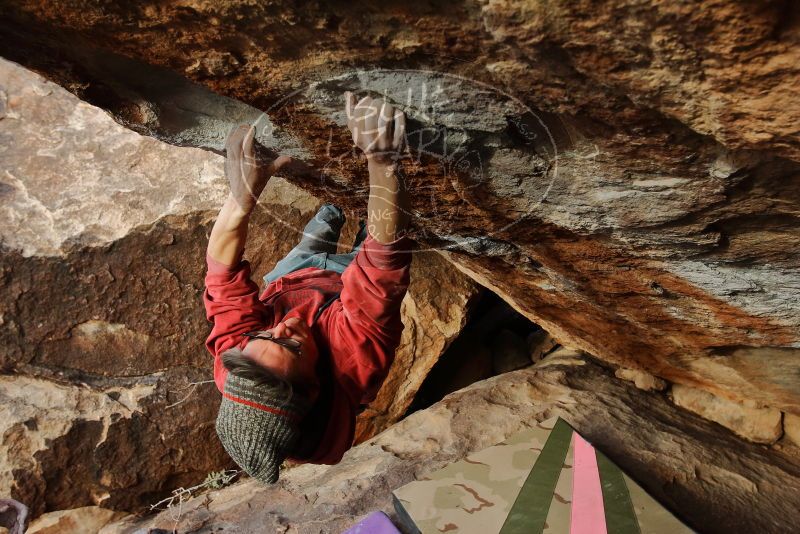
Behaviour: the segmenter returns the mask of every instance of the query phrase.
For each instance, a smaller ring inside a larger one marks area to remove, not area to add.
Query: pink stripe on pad
[[[595,451],[593,447],[576,432],[573,434],[574,444],[574,460],[572,501],[570,534],[607,534],[602,492]]]

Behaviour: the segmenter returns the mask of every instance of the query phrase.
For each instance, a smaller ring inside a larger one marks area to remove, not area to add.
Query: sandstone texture
[[[30,524],[26,534],[95,534],[108,524],[118,519],[126,514],[98,507],[85,507],[75,509],[46,513]]]
[[[773,409],[754,406],[753,403],[738,403],[717,397],[706,391],[686,386],[676,384],[671,388],[670,396],[677,405],[694,412],[708,419],[716,422],[730,429],[741,436],[755,442],[771,444],[778,440],[783,433],[781,412]]]
[[[333,466],[301,466],[287,471],[275,487],[265,487],[248,480],[184,503],[180,513],[173,509],[146,520],[131,518],[104,529],[104,534],[142,532],[155,527],[184,533],[229,530],[244,533],[266,532],[339,533],[373,510],[381,509],[393,516],[390,491],[469,454],[497,443],[525,427],[555,415],[561,416],[693,528],[703,532],[790,532],[796,527],[800,505],[800,464],[797,457],[743,441],[722,427],[675,407],[663,396],[638,389],[576,353],[561,349],[535,366],[480,382],[450,395],[430,408],[414,413],[385,432],[349,451],[340,464]]]
[[[546,355],[558,347],[559,343],[545,330],[540,330],[530,334],[527,340],[530,360],[534,363],[538,362]]]
[[[784,414],[784,432],[786,437],[795,445],[800,447],[800,417],[793,414]]]
[[[0,492],[27,504],[35,516],[48,511],[96,505],[125,510],[139,509],[158,495],[230,464],[212,429],[216,405],[205,400],[216,395],[202,341],[208,329],[198,300],[203,273],[203,244],[212,216],[210,211],[226,193],[220,158],[199,149],[178,149],[122,128],[101,110],[81,102],[60,87],[9,62],[0,60],[0,91],[4,96],[4,115],[0,122],[0,185],[2,189],[0,270],[3,298],[0,304],[0,366],[7,374],[0,376],[2,404],[0,420]]]
[[[667,383],[663,380],[643,371],[632,369],[619,368],[615,372],[615,377],[632,382],[636,385],[637,388],[652,391],[664,391],[667,387]]]
[[[795,99],[800,89],[800,18],[793,2],[706,0],[696,3],[614,1],[530,2],[484,0],[385,3],[353,9],[349,4],[310,3],[301,9],[284,0],[261,5],[238,1],[162,3],[154,1],[52,4],[38,0],[10,1],[0,25],[0,54],[30,66],[111,113],[121,124],[174,143],[219,150],[226,121],[258,120],[261,142],[311,164],[290,178],[319,197],[355,207],[363,205],[365,173],[352,154],[341,108],[341,92],[347,89],[382,93],[409,112],[409,151],[404,164],[412,186],[416,235],[422,245],[449,251],[450,259],[563,342],[614,363],[737,401],[751,400],[788,413],[800,414],[800,298],[798,270],[800,191],[800,110]]]
[[[10,495],[29,505],[34,515],[49,511],[99,505],[116,510],[140,511],[177,487],[192,485],[231,464],[213,431],[219,397],[211,378],[211,360],[203,344],[209,330],[201,303],[207,236],[216,213],[228,193],[220,156],[200,149],[174,147],[123,128],[100,109],[82,102],[60,87],[8,61],[0,60],[0,93],[3,105],[0,121],[0,284],[3,294],[0,309],[0,495]],[[463,325],[478,286],[434,252],[414,257],[412,285],[402,311],[407,330],[397,356],[397,367],[375,404],[360,420],[360,436],[365,440],[401,416],[431,366]],[[296,244],[321,201],[286,181],[272,179],[252,226],[247,254],[259,278]],[[353,213],[343,240],[351,245],[359,213]]]

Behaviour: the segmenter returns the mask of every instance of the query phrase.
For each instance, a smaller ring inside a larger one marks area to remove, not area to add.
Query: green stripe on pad
[[[638,521],[635,514],[629,491],[622,474],[621,470],[602,453],[595,449],[603,496],[604,503],[607,532],[615,534],[641,534]]]
[[[573,430],[566,422],[559,418],[532,469],[510,511],[499,534],[538,534],[542,532],[548,513],[554,490],[568,450]]]

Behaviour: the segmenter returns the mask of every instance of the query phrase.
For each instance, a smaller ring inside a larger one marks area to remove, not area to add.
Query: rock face
[[[671,397],[676,404],[724,426],[745,438],[755,442],[771,444],[777,441],[783,433],[782,420],[782,415],[780,411],[773,409],[737,403],[716,397],[705,391],[681,385],[674,385],[671,391]]]
[[[0,364],[9,375],[2,376],[0,491],[30,505],[33,514],[94,504],[128,511],[146,505],[152,497],[229,465],[213,430],[216,404],[202,401],[215,393],[202,343],[208,329],[198,299],[203,273],[203,243],[212,217],[211,210],[225,194],[220,158],[198,149],[177,149],[131,132],[111,121],[103,111],[83,103],[59,87],[9,62],[0,61],[0,91],[4,96],[4,116],[0,122],[0,179],[3,201],[0,213],[3,249],[0,259],[3,295]]]
[[[412,186],[417,237],[422,244],[449,248],[451,259],[566,344],[579,347],[607,361],[730,398],[800,414],[798,231],[800,141],[796,95],[800,89],[800,21],[793,3],[774,1],[746,4],[729,0],[682,4],[619,0],[612,2],[414,2],[354,10],[345,5],[311,4],[300,10],[283,1],[257,6],[232,0],[165,5],[159,2],[51,5],[39,0],[16,0],[0,21],[0,53],[41,71],[132,128],[176,143],[219,149],[224,121],[258,116],[259,112],[180,81],[180,75],[266,113],[259,119],[261,140],[276,150],[290,151],[315,167],[291,179],[323,198],[361,206],[365,175],[352,158],[340,102],[343,89],[373,90],[399,103],[410,113],[409,153],[405,164]],[[171,72],[148,70],[145,62]]]
[[[784,428],[785,436],[796,446],[800,447],[800,417],[793,414],[785,414],[784,419]]]
[[[98,532],[109,523],[120,518],[125,514],[98,507],[84,507],[76,509],[49,513],[40,517],[29,526],[26,534],[57,534],[70,533],[74,534]]]
[[[0,126],[0,235],[0,283],[4,297],[0,303],[0,367],[4,373],[0,377],[0,492],[28,504],[34,513],[95,505],[124,510],[140,510],[175,488],[202,481],[208,473],[231,465],[213,430],[219,396],[211,380],[211,359],[202,345],[209,329],[201,304],[206,238],[217,210],[227,194],[220,156],[194,148],[179,148],[136,134],[112,121],[102,110],[81,102],[67,91],[12,63],[0,59],[0,93],[3,104]],[[428,370],[462,326],[478,287],[435,252],[414,257],[412,286],[404,306],[404,321],[409,327],[398,352],[396,372],[407,378],[388,382],[373,408],[360,420],[361,438],[369,437],[400,417]],[[248,252],[256,277],[264,274],[299,241],[300,231],[321,201],[281,179],[271,181],[251,230]],[[352,244],[353,227],[346,234]]]
[[[664,396],[640,390],[574,352],[561,349],[533,367],[496,377],[452,394],[430,408],[415,413],[373,439],[349,451],[340,464],[333,466],[303,466],[287,471],[276,486],[267,488],[249,480],[185,503],[179,518],[173,509],[141,522],[133,518],[103,532],[143,532],[150,528],[177,529],[181,532],[200,532],[210,528],[247,533],[283,531],[318,534],[340,532],[376,508],[393,515],[390,491],[471,453],[497,443],[525,427],[558,414],[691,526],[701,532],[793,532],[800,508],[800,463],[797,457],[742,441],[722,427],[673,406]]]

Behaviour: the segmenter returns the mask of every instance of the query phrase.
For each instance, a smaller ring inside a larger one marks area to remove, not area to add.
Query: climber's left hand
[[[363,151],[367,158],[372,163],[377,162],[388,165],[393,165],[399,157],[405,141],[405,114],[387,101],[366,96],[357,102],[354,94],[349,91],[345,93],[346,115],[354,144]]]
[[[255,141],[255,127],[250,125],[241,125],[234,128],[228,136],[225,145],[226,150],[225,173],[230,185],[231,195],[243,211],[249,213],[255,206],[270,177],[291,161],[286,155],[272,159],[264,148]]]

